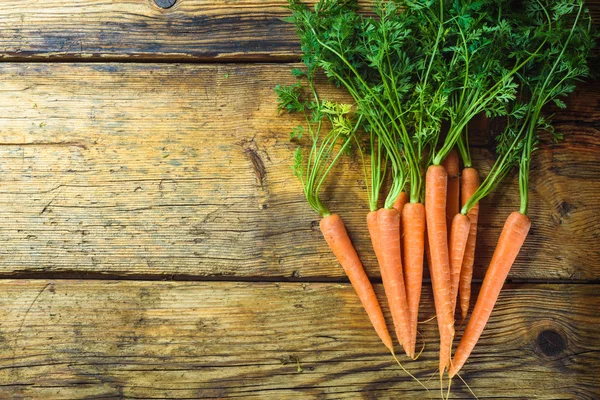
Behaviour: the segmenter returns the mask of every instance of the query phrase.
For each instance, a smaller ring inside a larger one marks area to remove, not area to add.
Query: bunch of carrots
[[[582,0],[415,0],[377,1],[373,10],[360,10],[356,0],[320,0],[311,8],[296,0],[290,0],[291,21],[296,27],[302,48],[304,68],[291,71],[299,79],[296,84],[276,86],[280,111],[303,114],[303,123],[292,130],[291,139],[300,144],[294,156],[293,173],[300,179],[308,204],[322,216],[320,227],[326,241],[349,278],[376,331],[386,347],[394,354],[393,342],[375,293],[339,215],[330,212],[319,196],[324,183],[331,182],[337,162],[347,154],[358,153],[362,160],[370,211],[365,217],[391,312],[395,336],[409,358],[416,359],[417,325],[425,259],[429,268],[440,340],[439,373],[455,376],[471,354],[487,322],[505,280],[527,236],[532,221],[527,217],[529,172],[532,154],[540,140],[562,138],[552,127],[547,105],[565,108],[564,97],[573,92],[577,81],[589,76],[588,59],[597,38]],[[460,308],[461,322],[466,320],[471,306],[471,284],[476,245],[479,204],[513,168],[519,171],[520,209],[508,215],[466,329],[452,357],[456,307]],[[484,180],[470,160],[468,123],[480,115],[501,120],[505,128],[496,138],[497,159]],[[321,98],[315,80],[323,73],[331,83],[346,90],[352,101],[345,104]],[[384,199],[381,195],[384,187],[388,189]]]

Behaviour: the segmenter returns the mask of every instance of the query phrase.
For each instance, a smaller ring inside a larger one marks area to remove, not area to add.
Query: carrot
[[[403,232],[402,223],[402,212],[404,207],[409,201],[410,200],[408,194],[404,191],[402,191],[394,202],[392,207],[397,210],[400,216],[400,231],[401,243],[402,241]],[[403,266],[405,263],[405,259],[406,255],[402,250],[401,252]]]
[[[425,252],[428,268],[431,269],[432,262],[431,257],[431,252],[429,246],[429,241],[428,236],[427,227],[425,227]]]
[[[467,215],[471,223],[467,242],[460,272],[460,278],[459,289],[461,314],[463,322],[466,319],[470,305],[471,285],[475,253],[479,205],[477,202],[468,212]],[[464,168],[462,172],[461,187],[461,204],[463,208],[469,199],[479,187],[479,175],[476,169],[472,168]]]
[[[377,211],[370,211],[367,215],[367,225],[372,244],[379,266],[381,264],[380,255],[380,241],[379,228],[377,220]]]
[[[403,208],[409,201],[409,198],[407,193],[403,191],[402,191],[397,198],[393,204],[393,208],[397,210],[400,214],[401,216]]]
[[[423,247],[419,253],[418,244],[414,237],[420,229],[415,219],[413,210],[409,211],[410,217],[405,221],[404,212],[405,207],[410,204],[408,194],[402,191],[394,203],[393,208],[397,210],[400,215],[400,234],[402,251],[401,251],[407,302],[409,312],[410,334],[409,352],[414,360],[416,345],[417,329],[418,307],[420,300],[422,282],[423,260]],[[422,229],[424,232],[425,222],[425,215],[424,206],[420,204],[422,208]],[[408,247],[405,245],[406,235],[411,236]],[[410,258],[410,264],[407,264],[407,257]],[[422,233],[421,242],[425,241]],[[414,208],[412,205],[408,208]]]
[[[378,220],[377,218],[378,212],[374,211],[370,211],[367,216],[367,223],[372,242],[378,260],[379,262],[381,257],[380,242],[380,236]],[[404,368],[397,358],[392,350],[392,354],[395,360],[402,369],[412,378],[422,386],[428,392],[430,391],[415,377],[408,371]],[[384,269],[381,269],[382,281],[384,282],[388,281],[387,274]],[[398,331],[396,331],[397,336],[399,336]],[[414,351],[414,344],[413,346],[413,353]],[[414,352],[412,357],[414,359]]]
[[[373,248],[379,266],[382,266],[381,259],[380,240],[379,227],[377,219],[377,211],[370,211],[367,215],[367,225]],[[382,281],[386,281],[387,279],[386,270],[380,268],[380,270]]]
[[[451,276],[451,292],[452,312],[455,313],[462,263],[465,250],[470,230],[470,222],[469,217],[461,213],[457,213],[453,219],[452,222],[449,246],[450,258],[449,256]]]
[[[403,233],[402,237],[402,241],[404,260],[404,274],[406,289],[407,305],[408,305],[411,334],[410,351],[414,356],[416,344],[417,330],[418,312],[422,286],[423,274],[423,262],[425,246],[425,230],[426,225],[425,208],[423,204],[419,203],[407,203],[402,210],[402,220],[401,224]]]
[[[404,281],[402,268],[400,238],[400,215],[396,209],[389,209],[383,208],[377,211],[377,222],[379,229],[380,266],[384,288],[389,305],[397,336],[400,343],[409,357],[415,356],[410,351],[410,322]]]
[[[448,238],[450,238],[451,223],[455,215],[459,213],[460,209],[459,204],[460,179],[459,176],[459,156],[456,150],[453,150],[449,152],[442,164],[448,175],[446,206],[446,218],[448,234]]]
[[[462,367],[468,358],[477,342],[489,318],[505,280],[528,234],[532,222],[526,215],[519,212],[514,212],[509,215],[505,223],[480,291],[471,317],[455,353],[449,374],[452,378]]]
[[[368,316],[378,335],[386,347],[394,354],[392,340],[387,328],[383,314],[372,286],[366,274],[354,247],[351,242],[342,219],[336,214],[332,214],[321,219],[320,224],[320,228],[326,241],[344,270],[355,290]]]
[[[452,341],[454,334],[454,323],[450,296],[451,290],[447,238],[446,215],[446,195],[447,173],[441,165],[433,165],[428,168],[426,175],[426,215],[428,239],[431,256],[430,273],[431,277],[437,318],[440,335],[440,354],[439,367],[441,376],[450,363],[450,354]]]

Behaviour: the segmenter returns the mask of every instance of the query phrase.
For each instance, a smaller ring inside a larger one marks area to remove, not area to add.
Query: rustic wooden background
[[[397,368],[375,335],[348,282],[320,236],[317,216],[309,209],[288,167],[293,146],[286,140],[294,120],[277,116],[273,85],[294,82],[288,71],[299,61],[299,48],[292,28],[283,22],[285,0],[45,0],[0,1],[0,342],[0,399],[215,399],[219,398],[302,399],[356,399],[427,398],[426,394]],[[531,197],[533,228],[480,343],[463,372],[478,398],[600,399],[600,244],[600,82],[584,83],[555,118],[557,128],[566,133],[563,143],[544,143],[535,156]],[[343,214],[355,243],[381,297],[380,278],[366,235],[364,189],[357,169],[345,168],[344,176],[325,196],[333,209]],[[509,179],[482,205],[476,275],[481,278],[506,214],[517,207],[517,181]],[[404,364],[423,381],[430,379],[436,367],[436,325],[432,322],[421,326],[427,348],[420,360]],[[484,174],[493,160],[488,129],[481,129],[475,151],[476,164]],[[425,286],[421,320],[433,315],[432,296]],[[456,382],[452,398],[472,398],[464,386]],[[600,19],[600,0],[589,1],[594,16]],[[426,383],[436,395],[435,377]]]

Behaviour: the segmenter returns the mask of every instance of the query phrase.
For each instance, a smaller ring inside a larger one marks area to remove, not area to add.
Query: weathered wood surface
[[[340,399],[427,399],[422,389],[401,372],[376,336],[351,287],[345,284],[312,283],[150,282],[17,280],[0,282],[0,398],[44,398],[61,399],[84,398],[183,398]],[[600,366],[600,344],[596,328],[599,324],[600,288],[596,285],[543,285],[521,284],[506,287],[481,341],[464,370],[464,377],[480,398],[549,399],[597,399],[600,393],[597,371]],[[422,381],[429,379],[436,368],[435,321],[421,327],[427,348],[418,362],[405,361],[405,365]],[[425,290],[421,319],[427,318],[433,309],[430,292]],[[453,398],[472,398],[460,382],[454,382]],[[426,384],[437,395],[438,382],[435,377]]]
[[[140,277],[155,275],[182,277],[340,279],[344,276],[319,233],[317,215],[310,210],[289,167],[294,146],[286,138],[298,119],[277,115],[273,86],[279,82],[291,82],[290,65],[38,64],[0,64],[0,224],[0,275],[27,276],[34,274],[102,274]],[[594,280],[600,276],[600,216],[597,211],[600,205],[600,84],[586,84],[569,101],[569,110],[556,114],[557,128],[567,133],[564,143],[542,145],[535,158],[531,189],[532,232],[511,274],[512,279]],[[359,161],[349,161],[340,169],[341,177],[323,198],[343,216],[371,277],[379,276],[365,227],[366,198]],[[482,206],[477,265],[478,272],[488,262],[505,217],[519,206],[516,179],[510,179]],[[481,147],[474,150],[477,165],[484,172],[493,160],[482,135]]]
[[[84,60],[128,59],[139,60],[294,60],[299,58],[299,47],[293,26],[281,20],[290,13],[285,8],[287,0],[178,0],[172,8],[162,9],[152,0],[91,1],[87,0],[72,0],[67,2],[60,0],[22,0],[0,2],[0,57],[15,60],[79,59]],[[600,19],[600,0],[588,0],[588,4],[596,21]],[[367,6],[373,2],[363,1]]]
[[[284,22],[286,0],[178,0],[171,9],[159,9],[153,0],[0,1],[0,62],[0,98],[0,277],[24,279],[0,281],[0,399],[159,398],[361,399],[428,398],[422,390],[399,370],[376,337],[354,293],[319,234],[317,217],[307,206],[288,166],[294,146],[286,137],[298,120],[277,116],[272,86],[293,81],[288,72],[294,64],[164,64],[179,61],[295,61],[301,54],[292,26]],[[479,398],[600,399],[598,317],[600,284],[507,284],[489,325],[463,373]],[[534,160],[531,193],[533,229],[509,279],[516,281],[598,281],[600,276],[600,83],[586,84],[569,101],[569,110],[556,113],[557,128],[567,133],[565,142],[542,145]],[[340,180],[323,195],[333,209],[343,215],[371,278],[379,277],[365,227],[366,198],[357,160],[348,160],[340,169]],[[475,275],[480,278],[506,215],[518,206],[516,180],[510,179],[483,204]],[[428,346],[419,361],[405,363],[438,397],[436,376],[436,325],[433,320],[420,329]],[[474,159],[484,175],[493,159],[489,131],[484,128],[475,142]],[[55,278],[102,278],[238,280],[234,282],[198,282],[45,280]],[[431,317],[434,307],[426,284],[420,320]],[[95,64],[17,64],[10,61],[53,61],[99,61]],[[462,384],[455,381],[452,399],[472,398]],[[157,61],[163,64],[113,64],[105,61]],[[600,0],[589,1],[596,20],[600,19]],[[296,280],[301,282],[238,282]]]
[[[35,58],[47,59],[68,58],[94,59],[131,57],[137,60],[155,59],[180,60],[227,59],[273,59],[286,60],[298,58],[298,45],[293,28],[281,20],[289,13],[284,7],[287,0],[241,0],[233,1],[211,0],[179,0],[172,8],[162,9],[152,0],[140,0],[103,1],[75,0],[68,2],[57,0],[43,1],[25,0],[17,2],[1,2],[0,7],[0,48],[4,58],[28,59]]]

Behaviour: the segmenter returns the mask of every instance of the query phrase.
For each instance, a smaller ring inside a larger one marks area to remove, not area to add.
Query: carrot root
[[[449,373],[451,378],[458,373],[470,355],[480,337],[493,309],[505,280],[528,234],[532,221],[525,215],[518,212],[512,212],[506,221],[499,239],[475,305],[474,310],[455,353]]]
[[[373,249],[377,259],[379,265],[381,264],[380,255],[380,239],[379,228],[377,220],[377,211],[372,211],[367,214],[367,225]]]
[[[470,231],[470,226],[471,224],[468,216],[459,213],[453,218],[452,222],[449,246],[450,258],[451,280],[451,293],[452,311],[455,312],[459,285],[462,262]]]
[[[446,207],[446,211],[447,233],[449,239],[450,237],[452,221],[455,215],[459,213],[460,195],[459,158],[458,152],[453,149],[446,157],[442,164],[446,171],[448,176],[447,186]]]
[[[388,349],[393,352],[393,344],[380,306],[372,286],[364,270],[363,266],[349,237],[342,219],[336,213],[323,218],[320,222],[320,228],[326,241],[347,275],[357,294],[372,324],[381,340]]]
[[[410,324],[401,257],[400,234],[400,215],[396,209],[387,209],[383,208],[377,211],[377,222],[379,230],[380,267],[382,271],[382,277],[384,288],[392,316],[393,321],[397,336],[407,355],[412,358],[414,355],[410,350]]]
[[[423,276],[423,263],[425,247],[425,228],[426,224],[425,207],[422,203],[407,203],[402,210],[402,227],[403,233],[402,240],[404,260],[404,272],[411,333],[410,351],[414,356],[416,349],[417,331],[419,306],[421,295]]]
[[[404,206],[409,202],[409,198],[407,193],[403,191],[400,194],[396,200],[393,205],[393,208],[397,210],[400,214],[401,216]]]
[[[466,319],[470,307],[471,285],[475,255],[479,208],[479,204],[475,204],[467,214],[471,223],[467,242],[460,272],[459,292],[462,321]],[[480,183],[479,179],[479,175],[476,169],[472,168],[464,168],[462,172],[461,189],[461,203],[463,207],[478,188]]]
[[[454,335],[454,323],[451,305],[451,291],[447,234],[446,217],[447,173],[442,166],[431,165],[428,169],[426,175],[426,214],[428,241],[431,254],[430,272],[432,283],[437,318],[440,335],[440,358],[439,362],[440,376],[449,367],[452,342]]]

